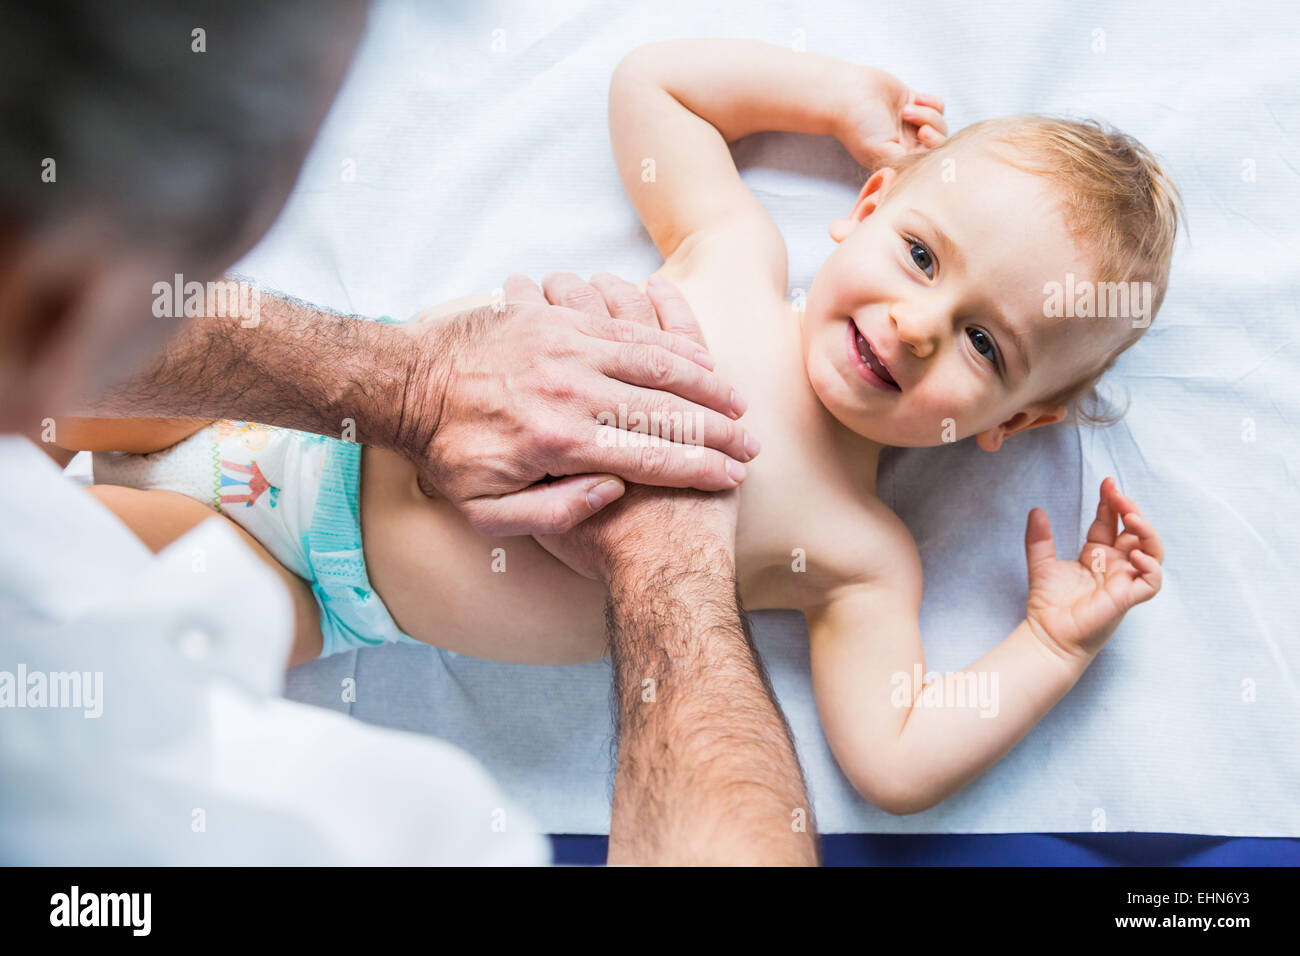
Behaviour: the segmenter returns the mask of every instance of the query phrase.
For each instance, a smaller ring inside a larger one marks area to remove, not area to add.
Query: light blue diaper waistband
[[[317,499],[309,532],[304,536],[303,547],[312,576],[312,589],[320,608],[323,639],[322,657],[362,647],[397,642],[420,644],[399,629],[388,610],[369,582],[362,546],[359,513],[359,495],[361,444],[309,434],[305,439],[326,442],[326,452]]]

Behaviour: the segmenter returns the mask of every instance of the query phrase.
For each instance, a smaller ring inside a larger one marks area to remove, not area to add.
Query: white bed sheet
[[[806,636],[798,614],[756,614],[758,639],[798,741],[823,831],[927,832],[1132,830],[1300,836],[1300,606],[1291,579],[1300,565],[1300,275],[1299,16],[1288,3],[1220,3],[1194,12],[1177,3],[984,3],[868,4],[846,1],[779,6],[658,0],[643,3],[433,4],[381,2],[359,57],[282,217],[239,268],[267,285],[345,312],[401,315],[454,296],[495,289],[509,271],[609,270],[638,280],[658,266],[657,254],[621,191],[608,150],[604,101],[610,72],[625,53],[647,40],[684,36],[752,37],[884,66],[917,88],[943,94],[953,130],[981,118],[1022,111],[1093,114],[1139,136],[1163,158],[1185,195],[1191,227],[1179,243],[1168,300],[1154,326],[1109,378],[1133,403],[1123,423],[1109,430],[1038,429],[990,456],[967,443],[888,455],[879,488],[915,532],[927,575],[922,625],[929,669],[959,669],[995,645],[1023,615],[1025,580],[1021,534],[1030,507],[1047,508],[1062,552],[1077,553],[1102,476],[1113,474],[1166,537],[1165,591],[1129,616],[1076,688],[1000,765],[934,810],[898,820],[858,799],[836,768],[819,730],[808,682]],[[492,664],[424,648],[393,647],[316,662],[290,674],[289,695],[342,710],[338,681],[356,674],[358,718],[440,735],[470,749],[552,833],[607,830],[610,761],[607,665],[538,669]],[[862,174],[833,141],[766,133],[736,146],[745,179],[780,225],[790,247],[790,287],[806,289],[830,247],[824,224],[849,208]]]

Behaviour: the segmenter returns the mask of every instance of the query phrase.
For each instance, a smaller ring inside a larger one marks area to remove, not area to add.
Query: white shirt
[[[291,630],[291,602],[281,583],[221,521],[204,522],[156,556],[27,439],[0,435],[0,679],[0,863],[97,865],[203,863],[225,864],[368,863],[419,864],[537,864],[549,861],[548,845],[526,814],[505,800],[477,762],[452,746],[428,737],[377,728],[333,712],[289,702],[280,696]]]

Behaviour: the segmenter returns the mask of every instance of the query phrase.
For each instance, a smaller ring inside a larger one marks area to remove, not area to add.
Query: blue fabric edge
[[[825,834],[820,837],[824,865],[831,866],[1300,866],[1300,838],[1274,837],[1236,837],[1140,832],[1028,834]],[[607,849],[607,837],[599,835],[551,834],[553,862],[562,865],[603,865]]]

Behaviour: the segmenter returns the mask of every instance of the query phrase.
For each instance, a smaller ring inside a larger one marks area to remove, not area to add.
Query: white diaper
[[[95,483],[180,492],[226,515],[250,533],[284,566],[310,584],[321,611],[324,656],[354,648],[394,642],[419,643],[400,630],[368,580],[360,534],[359,507],[360,445],[308,433],[244,422],[218,421],[168,449],[145,455],[109,451],[93,454]]]

